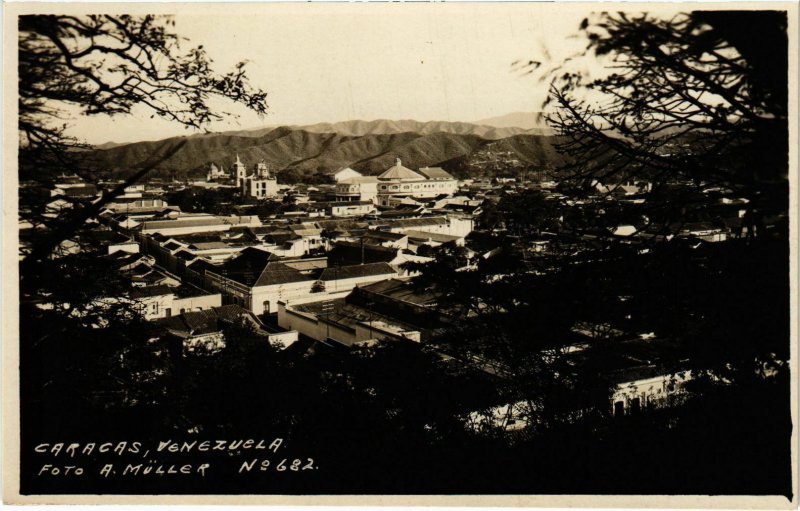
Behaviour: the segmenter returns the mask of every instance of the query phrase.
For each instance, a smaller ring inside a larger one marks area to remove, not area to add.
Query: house
[[[326,208],[326,213],[334,217],[362,216],[370,214],[376,211],[374,203],[370,200],[361,200],[355,201],[332,202],[325,204]]]
[[[217,268],[205,268],[205,282],[207,287],[222,293],[228,301],[239,305],[257,314],[275,313],[278,300],[306,296],[311,293],[315,278],[280,262],[280,258],[272,253],[253,248],[242,250],[240,255]]]
[[[473,229],[474,225],[474,221],[472,217],[468,215],[463,215],[454,214],[445,216],[433,216],[413,218],[403,218],[377,222],[374,226],[381,230],[398,233],[405,233],[410,230],[414,231],[445,234],[462,237],[466,237]]]
[[[151,321],[156,319],[163,318],[188,311],[199,311],[222,305],[220,293],[209,293],[192,285],[184,284],[176,287],[161,284],[150,286],[133,288],[130,293],[130,298],[138,304],[139,313],[146,319]]]
[[[222,350],[226,346],[225,329],[233,325],[241,325],[250,329],[256,335],[264,338],[265,342],[285,348],[297,341],[298,335],[296,331],[280,331],[276,329],[267,329],[263,323],[251,312],[237,305],[225,305],[212,307],[201,311],[184,312],[179,315],[157,320],[157,324],[163,327],[166,331],[182,340],[182,351],[184,356],[192,354],[212,354]]]
[[[142,220],[134,229],[141,235],[158,233],[167,236],[171,236],[212,232],[227,231],[234,227],[257,227],[262,225],[257,215],[243,216],[218,216],[202,213],[197,214],[182,214],[167,219],[151,220]]]
[[[343,297],[336,300],[289,304],[282,301],[278,303],[278,324],[283,328],[291,329],[318,341],[327,343],[332,342],[338,346],[349,347],[357,343],[378,340],[403,340],[420,342],[420,334],[414,327],[397,320],[373,313],[369,310],[348,303]]]
[[[117,197],[107,202],[104,206],[105,209],[110,211],[115,214],[122,213],[131,214],[135,214],[151,212],[160,212],[168,209],[179,210],[179,208],[169,205],[164,199],[157,197],[147,197],[141,196],[139,197]]]
[[[616,416],[634,414],[647,409],[661,407],[670,404],[670,400],[679,399],[685,395],[685,384],[693,378],[690,370],[665,371],[655,365],[641,368],[633,368],[615,375],[617,382],[611,397],[611,412]]]
[[[465,237],[433,232],[419,231],[413,229],[405,231],[409,244],[417,247],[421,245],[427,245],[432,247],[436,247],[444,244],[451,243],[462,248],[465,244]]]
[[[337,181],[336,188],[336,200],[341,202],[346,201],[365,201],[377,203],[378,191],[378,178],[374,176],[359,176],[344,179]]]
[[[322,300],[326,295],[347,292],[357,285],[398,276],[397,270],[386,264],[346,265],[334,268],[327,267],[327,260],[323,263],[321,259],[310,263],[302,259],[284,259],[265,251],[250,248],[244,250],[239,256],[218,267],[212,268],[206,266],[204,278],[206,288],[222,293],[228,301],[238,304],[257,314],[272,314],[277,312],[278,301],[286,302],[311,298]]]
[[[436,308],[436,297],[430,293],[416,291],[408,280],[392,278],[354,287],[346,297],[324,300],[296,301],[292,303],[279,302],[278,323],[282,328],[290,328],[318,341],[348,347],[358,343],[384,340],[421,342],[435,330],[443,327],[453,320]]]
[[[323,289],[328,292],[337,293],[344,291],[348,291],[359,285],[393,278],[398,276],[397,270],[390,265],[384,262],[370,263],[335,267],[337,266],[329,267],[323,270],[318,279]]]

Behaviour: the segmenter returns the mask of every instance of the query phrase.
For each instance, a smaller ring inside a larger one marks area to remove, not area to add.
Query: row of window
[[[441,189],[454,188],[455,183],[449,182],[440,182],[442,183],[418,184],[414,184],[413,187],[414,190],[425,189]],[[387,190],[396,191],[401,189],[399,185],[380,185],[380,190]],[[413,185],[402,185],[402,191],[403,190],[411,190]]]

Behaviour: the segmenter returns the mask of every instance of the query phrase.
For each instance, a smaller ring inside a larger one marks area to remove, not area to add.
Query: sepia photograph
[[[797,3],[559,3],[541,2],[391,3],[19,3],[4,3],[3,309],[4,503],[211,502],[211,496],[260,502],[379,504],[503,505],[679,507],[712,507],[797,507]]]

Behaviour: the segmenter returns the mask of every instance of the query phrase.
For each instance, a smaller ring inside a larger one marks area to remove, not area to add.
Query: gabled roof
[[[329,261],[332,262],[357,264],[362,262],[366,263],[391,262],[397,257],[398,249],[374,244],[357,242],[337,241],[333,249],[328,253]]]
[[[409,228],[426,226],[437,225],[444,225],[448,223],[446,218],[441,216],[435,217],[410,218],[393,220],[387,223],[389,228]]]
[[[341,280],[362,277],[385,275],[397,275],[397,271],[391,266],[384,262],[378,262],[376,263],[369,263],[361,265],[354,265],[338,267],[330,267],[325,269],[318,279],[324,281]]]
[[[249,247],[242,250],[236,257],[229,261],[224,265],[225,269],[230,272],[249,271],[259,272],[271,261],[279,259],[275,254],[252,247]]]
[[[201,335],[220,332],[225,323],[234,323],[243,318],[258,327],[263,326],[256,316],[249,311],[235,304],[231,304],[200,311],[192,311],[183,313],[178,316],[174,316],[157,320],[158,324],[178,335],[184,336]]]
[[[282,263],[274,262],[269,262],[258,277],[252,287],[276,285],[313,280],[309,276],[305,275],[298,270],[290,267]]]
[[[371,230],[367,230],[363,235],[364,238],[373,238],[381,240],[394,241],[403,240],[407,235],[403,233],[396,233],[389,231]]]
[[[191,263],[186,267],[193,271],[202,274],[200,275],[204,274],[206,270],[209,270],[217,272],[219,271],[219,266],[215,265],[204,259],[200,258]]]
[[[182,220],[166,220],[146,221],[142,222],[143,229],[150,230],[168,228],[204,227],[209,226],[215,226],[222,225],[224,222],[220,219],[216,217],[206,217],[201,218]]]
[[[348,171],[354,172],[360,175],[362,175],[357,171],[349,167],[343,167],[336,170],[330,171],[327,173],[330,175],[336,175],[343,172]]]
[[[183,247],[184,246],[180,244],[175,241],[170,241],[162,246],[166,249],[172,251]]]
[[[418,172],[424,176],[429,179],[455,179],[453,176],[440,167],[423,167],[418,169]]]
[[[391,167],[377,177],[379,179],[383,180],[394,179],[425,179],[420,174],[408,168],[403,166],[401,160],[397,157],[395,165]]]
[[[174,254],[175,256],[176,257],[185,261],[190,261],[198,257],[185,249],[181,249]]]
[[[430,240],[430,241],[442,243],[446,243],[465,238],[462,236],[457,236],[439,233],[435,233],[413,230],[406,230],[405,233],[410,239],[426,241]]]
[[[207,242],[200,242],[192,243],[189,247],[198,250],[219,249],[228,248],[228,244],[221,241],[211,241]]]

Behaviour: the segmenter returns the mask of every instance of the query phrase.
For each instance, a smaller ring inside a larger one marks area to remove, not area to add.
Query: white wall
[[[180,314],[182,310],[185,312],[201,310],[205,310],[223,305],[220,292],[215,294],[204,295],[182,298],[175,298],[172,303],[173,310],[172,315]]]
[[[617,386],[611,399],[611,410],[614,414],[616,403],[621,402],[625,413],[629,413],[634,405],[634,400],[639,398],[639,406],[641,410],[651,406],[660,406],[668,397],[682,392],[682,386],[692,378],[691,371],[686,370],[672,375],[662,375],[651,378],[622,383]]]

